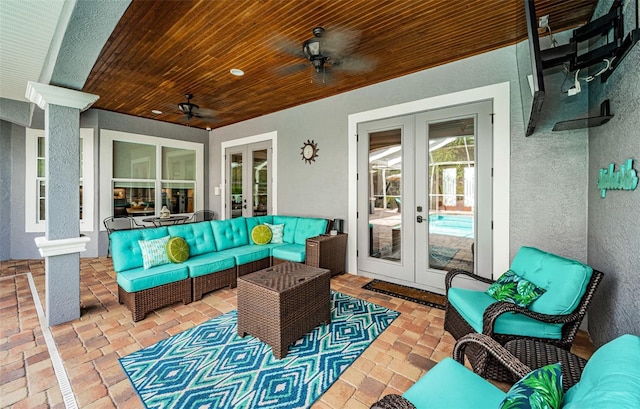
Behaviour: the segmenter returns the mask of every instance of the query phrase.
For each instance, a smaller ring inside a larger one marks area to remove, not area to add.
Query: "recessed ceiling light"
[[[240,69],[234,68],[230,70],[230,72],[231,74],[237,76],[242,76],[244,75],[244,71]]]
[[[164,113],[162,111],[154,109],[155,110],[150,111],[154,114],[158,114],[157,115]]]

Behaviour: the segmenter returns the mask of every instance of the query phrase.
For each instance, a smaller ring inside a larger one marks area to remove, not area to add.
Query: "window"
[[[137,217],[157,215],[165,205],[172,214],[190,213],[203,208],[204,200],[204,144],[105,130],[101,130],[101,163],[106,165],[101,166],[101,197],[113,198],[101,202],[100,209],[102,218],[112,215],[126,215]]]
[[[25,177],[26,184],[25,189],[25,232],[44,232],[46,216],[46,167],[45,130],[27,128],[26,134],[25,161],[26,170]],[[93,168],[91,160],[85,162],[85,158],[90,158],[93,153],[93,129],[82,128],[80,132],[80,147],[79,152],[80,162],[79,197],[80,231],[93,231]]]

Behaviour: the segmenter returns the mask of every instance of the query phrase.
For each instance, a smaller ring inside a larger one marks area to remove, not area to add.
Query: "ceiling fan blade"
[[[361,37],[360,32],[351,30],[333,30],[324,32],[321,38],[321,49],[323,54],[335,58],[350,55],[358,45]]]
[[[370,72],[374,70],[377,64],[375,59],[367,57],[359,56],[351,56],[333,60],[331,60],[332,69],[333,68],[340,71],[354,73],[363,73]]]
[[[301,63],[293,65],[284,67],[279,67],[276,69],[276,73],[281,76],[286,76],[300,72],[308,69],[312,69],[311,65],[308,63]]]
[[[302,58],[306,58],[304,53],[300,44],[297,44],[284,37],[277,35],[273,43],[276,50],[293,56]]]

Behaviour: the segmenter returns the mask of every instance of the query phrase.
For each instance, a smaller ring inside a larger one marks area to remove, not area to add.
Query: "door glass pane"
[[[267,150],[265,149],[253,151],[253,163],[252,181],[253,191],[253,216],[267,215],[268,195],[268,163]]]
[[[369,216],[369,256],[386,260],[401,261],[401,238],[402,182],[402,159],[401,128],[384,131],[369,133]]]
[[[448,271],[455,268],[474,272],[474,247],[475,233],[474,229],[475,195],[475,131],[474,118],[470,117],[429,125],[429,150],[428,185],[429,199],[428,242],[429,268]]]
[[[231,186],[230,193],[231,197],[228,203],[231,203],[232,208],[231,213],[231,217],[234,218],[241,217],[243,214],[242,210],[243,196],[242,168],[243,158],[241,153],[231,154],[230,171],[231,176],[230,181]]]

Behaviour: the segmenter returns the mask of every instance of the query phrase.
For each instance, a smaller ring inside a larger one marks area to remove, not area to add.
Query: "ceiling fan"
[[[327,30],[319,26],[312,29],[313,37],[303,42],[301,49],[281,41],[279,49],[295,56],[307,59],[313,67],[315,76],[322,84],[330,83],[330,77],[333,71],[341,71],[355,73],[363,73],[372,71],[376,65],[374,60],[366,57],[352,54],[360,42],[360,33],[352,30]],[[287,74],[299,71],[308,68],[308,63],[283,68],[280,72]]]
[[[191,102],[192,97],[193,99],[193,94],[189,93],[185,93],[185,97],[187,101],[183,102],[177,104],[179,111],[183,114],[187,122],[193,118],[208,119],[213,119],[214,111],[209,109],[201,109],[198,105]]]

